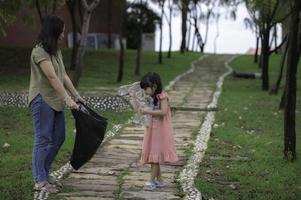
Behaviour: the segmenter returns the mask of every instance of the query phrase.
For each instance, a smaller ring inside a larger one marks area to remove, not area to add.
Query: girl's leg
[[[160,164],[158,164],[158,169],[156,179],[157,177],[157,181],[162,182],[163,180],[162,181],[161,171]]]
[[[154,182],[156,178],[157,174],[157,167],[155,163],[151,163],[151,173],[150,182]]]

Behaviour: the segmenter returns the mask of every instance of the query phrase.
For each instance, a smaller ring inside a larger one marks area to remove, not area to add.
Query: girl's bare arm
[[[140,109],[140,112],[143,114],[149,114],[155,116],[165,116],[167,114],[168,110],[168,103],[167,99],[162,99],[160,102],[161,107],[160,110],[157,110],[143,109],[144,108]]]

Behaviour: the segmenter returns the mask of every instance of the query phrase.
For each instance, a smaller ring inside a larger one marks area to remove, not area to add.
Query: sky
[[[249,48],[255,48],[256,40],[254,33],[250,30],[245,27],[244,21],[245,17],[249,16],[247,11],[244,5],[240,5],[237,10],[237,17],[235,21],[226,17],[228,12],[223,8],[219,8],[221,15],[218,26],[219,26],[219,37],[217,38],[216,49],[216,53],[230,53],[232,54],[241,53],[239,54],[246,53]],[[181,16],[179,13],[176,17],[174,15],[172,27],[173,44],[172,49],[175,50],[179,50],[181,42]],[[209,30],[208,39],[207,43],[205,47],[205,52],[214,53],[214,39],[216,35],[217,31],[215,21],[209,25]],[[169,44],[169,39],[168,24],[164,19],[163,28],[163,51],[167,51]],[[160,32],[157,27],[156,35],[155,48],[157,51],[159,48],[159,36]],[[149,2],[149,6],[158,13],[160,11],[157,6]]]

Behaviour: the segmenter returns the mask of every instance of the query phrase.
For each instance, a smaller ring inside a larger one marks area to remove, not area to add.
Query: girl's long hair
[[[154,105],[156,106],[158,102],[158,100],[156,96],[161,93],[163,88],[161,80],[160,75],[154,72],[148,72],[148,73],[144,75],[140,82],[140,86],[142,89],[146,89],[148,87],[153,88],[155,85],[156,89],[153,96],[152,97],[154,101]]]
[[[38,37],[38,43],[42,45],[42,46],[45,50],[47,52],[51,55],[55,55],[57,53],[58,47],[58,40],[60,35],[63,31],[64,27],[64,23],[62,19],[60,17],[53,15],[48,15],[44,17],[42,21],[42,25],[41,30]]]

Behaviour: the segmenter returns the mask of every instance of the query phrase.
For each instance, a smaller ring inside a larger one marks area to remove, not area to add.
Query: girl
[[[174,142],[170,108],[169,103],[169,98],[167,93],[162,89],[162,85],[161,80],[159,74],[152,72],[148,72],[142,79],[140,83],[140,87],[144,90],[146,95],[150,95],[153,100],[153,109],[139,108],[138,109],[137,104],[134,98],[134,94],[130,92],[131,102],[134,112],[138,112],[142,114],[148,114],[152,116],[151,121],[149,126],[145,128],[142,150],[141,163],[144,164],[149,163],[151,166],[151,171],[150,182],[145,185],[146,190],[153,190],[163,186],[161,173],[160,164],[174,162],[178,161],[178,157],[174,146]]]
[[[59,17],[50,15],[44,18],[37,44],[33,49],[31,55],[31,71],[29,93],[29,104],[31,108],[35,133],[32,162],[32,170],[35,183],[34,190],[43,190],[50,193],[57,193],[58,189],[52,184],[55,180],[48,175],[52,164],[65,138],[65,125],[63,109],[65,104],[72,109],[78,109],[77,104],[73,101],[69,95],[69,93],[73,96],[76,101],[83,101],[74,87],[67,74],[64,66],[61,52],[58,46],[59,41],[62,41],[64,37],[64,23]]]

